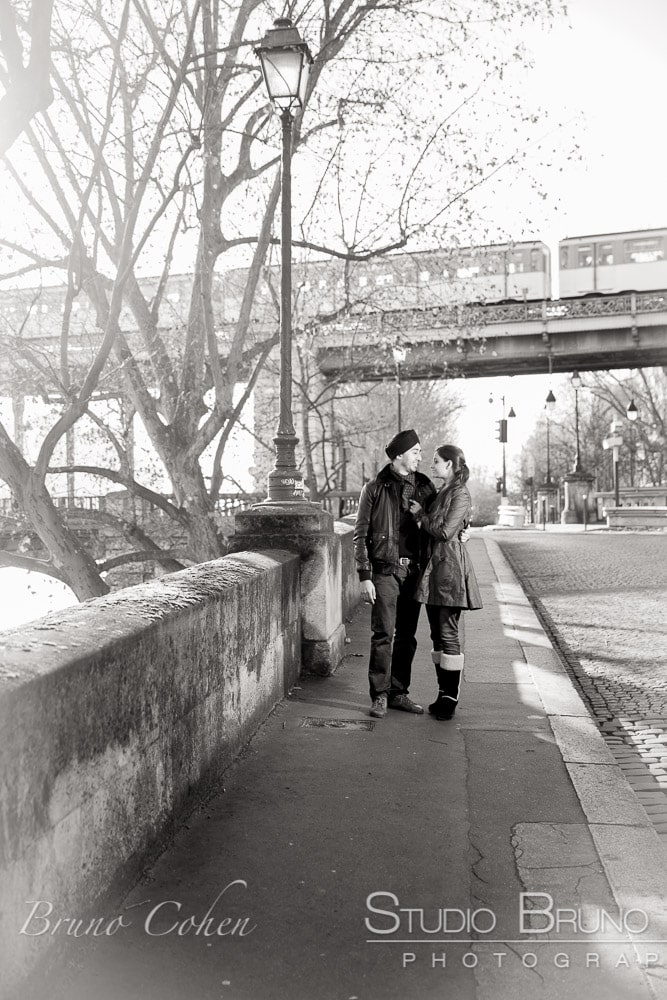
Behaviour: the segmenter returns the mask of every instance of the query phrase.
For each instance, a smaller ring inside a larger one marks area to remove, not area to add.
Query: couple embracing
[[[430,627],[438,694],[428,711],[438,719],[451,719],[458,703],[464,658],[459,639],[459,622],[462,611],[483,607],[474,572],[464,543],[471,512],[471,498],[466,484],[469,473],[462,450],[450,444],[437,448],[432,463],[433,476],[442,482],[438,491],[429,478],[417,471],[421,458],[421,445],[414,429],[400,431],[385,448],[390,461],[361,491],[354,535],[355,557],[364,601],[372,604],[369,679],[372,717],[383,718],[388,707],[420,715],[425,711],[408,697],[413,657],[417,648],[416,632],[421,605],[425,604]]]

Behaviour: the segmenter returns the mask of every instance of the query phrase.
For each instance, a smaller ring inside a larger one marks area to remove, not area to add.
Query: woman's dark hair
[[[443,445],[436,449],[438,455],[445,461],[452,461],[452,466],[455,476],[455,483],[466,483],[469,477],[469,470],[466,463],[464,455],[461,449],[452,445]]]

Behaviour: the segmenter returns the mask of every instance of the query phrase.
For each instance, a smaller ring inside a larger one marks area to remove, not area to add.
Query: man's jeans
[[[413,598],[418,578],[418,570],[415,566],[411,571],[403,570],[391,575],[374,574],[373,580],[376,592],[376,599],[372,607],[371,622],[372,634],[369,667],[369,682],[371,701],[382,693],[386,693],[390,696],[401,693],[407,694],[410,684],[412,663],[417,645],[415,636],[421,605]]]

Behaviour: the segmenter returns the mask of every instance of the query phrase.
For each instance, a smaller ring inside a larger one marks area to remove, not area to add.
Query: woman
[[[409,508],[420,520],[426,543],[422,566],[425,562],[414,599],[426,605],[433,645],[432,658],[435,665],[438,687],[438,697],[428,708],[437,719],[451,719],[457,706],[464,659],[459,640],[459,620],[462,611],[482,608],[481,597],[473,569],[464,544],[459,539],[460,530],[468,526],[472,507],[471,498],[466,483],[470,474],[462,450],[452,445],[443,445],[435,451],[432,466],[433,478],[442,480],[442,486],[426,513],[414,501]]]

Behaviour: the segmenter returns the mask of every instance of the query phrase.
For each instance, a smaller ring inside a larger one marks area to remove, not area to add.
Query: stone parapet
[[[660,528],[667,529],[667,506],[624,506],[620,507],[606,507],[607,524],[608,528],[623,528],[640,530],[644,528]]]
[[[54,916],[90,918],[92,905],[137,877],[147,862],[161,851],[179,824],[214,788],[241,747],[296,680],[301,667],[300,559],[290,552],[275,550],[269,553],[246,552],[211,562],[57,612],[28,626],[0,633],[0,900],[0,939],[3,943],[2,988],[9,991],[44,959],[58,937],[20,933],[32,909],[26,901],[44,900],[43,915],[51,904]]]

